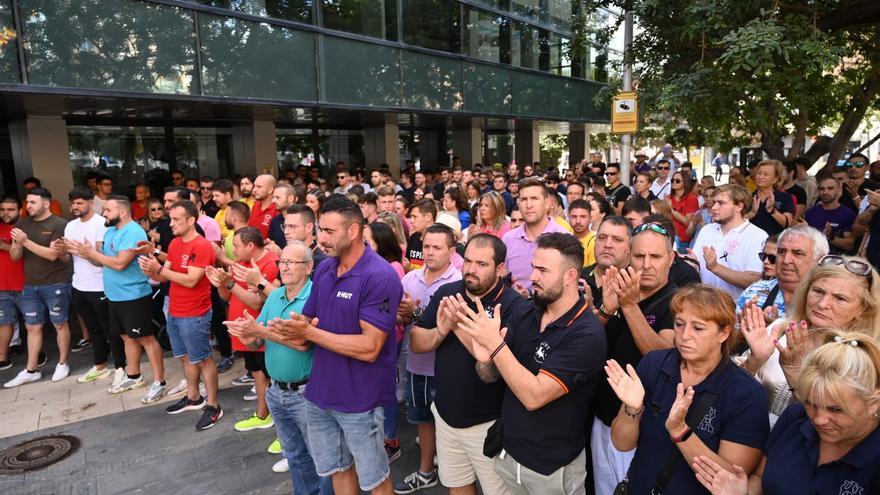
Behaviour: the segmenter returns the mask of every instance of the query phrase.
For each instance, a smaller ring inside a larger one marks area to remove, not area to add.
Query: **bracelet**
[[[502,341],[502,343],[492,352],[490,356],[490,360],[494,359],[497,354],[507,345],[506,341]]]
[[[597,310],[600,316],[606,319],[610,319],[615,315],[613,314],[609,314],[604,311],[604,304],[602,304]]]
[[[163,269],[164,269],[164,265],[160,265],[159,269],[156,271],[156,275],[160,275]]]
[[[636,411],[631,413],[628,405],[624,404],[624,411],[626,415],[634,419],[635,419],[644,412],[644,404],[641,405]]]

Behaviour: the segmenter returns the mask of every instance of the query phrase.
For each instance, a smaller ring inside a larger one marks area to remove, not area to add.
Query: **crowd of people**
[[[759,160],[730,170],[730,184],[716,184],[717,175],[698,178],[692,166],[666,145],[652,158],[638,150],[629,187],[618,163],[603,163],[599,152],[559,173],[534,164],[467,168],[457,160],[436,172],[419,171],[409,160],[396,178],[385,164],[368,172],[336,163],[334,181],[325,181],[318,167],[287,170],[281,175],[188,178],[178,170],[161,192],[139,184],[130,196],[117,194],[110,177],[96,174],[68,193],[70,221],[61,218],[60,203],[34,177],[25,181],[25,200],[7,196],[0,203],[0,367],[12,368],[12,351],[26,338],[26,361],[7,389],[42,380],[44,328],[54,326],[59,354],[50,380],[60,382],[70,376],[69,353],[91,349],[94,365],[75,380],[83,384],[106,380],[110,395],[144,388],[143,403],[179,396],[164,409],[169,415],[198,410],[197,430],[212,429],[225,414],[218,400],[218,376],[243,359],[247,373],[232,382],[253,387],[242,399],[255,401],[253,415],[231,425],[237,432],[274,428],[277,438],[268,451],[284,454],[273,470],[289,471],[296,494],[410,493],[440,485],[457,494],[561,494],[711,494],[868,493],[880,491],[880,297],[880,217],[880,163],[858,154],[812,177],[808,160]],[[418,428],[419,469],[393,480],[390,467],[403,449],[396,435],[401,416]],[[183,377],[166,377],[163,345],[182,363]],[[148,378],[140,371],[144,353],[150,365]]]

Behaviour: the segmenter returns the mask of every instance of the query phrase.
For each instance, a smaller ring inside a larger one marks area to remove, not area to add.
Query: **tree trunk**
[[[783,161],[785,159],[784,148],[784,142],[781,136],[774,136],[772,131],[761,131],[761,150],[771,159]]]

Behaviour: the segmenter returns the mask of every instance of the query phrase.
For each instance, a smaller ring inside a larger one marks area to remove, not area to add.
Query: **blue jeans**
[[[317,475],[313,459],[309,452],[307,443],[306,402],[304,397],[305,385],[296,391],[283,390],[273,384],[268,389],[266,395],[267,404],[275,423],[276,432],[280,440],[283,455],[288,463],[295,493],[311,495],[330,495],[334,494],[331,477],[321,477]]]
[[[68,316],[71,287],[71,283],[60,283],[58,284],[36,285],[25,285],[19,301],[26,325],[43,325],[46,321],[48,311],[48,319],[53,324],[65,324],[68,320]]]
[[[167,328],[169,339],[171,343],[173,356],[177,358],[186,356],[191,364],[197,364],[212,357],[212,351],[210,341],[210,335],[212,311],[210,310],[201,316],[191,317],[177,317],[169,315],[167,322]]]
[[[349,470],[354,465],[360,488],[364,491],[370,491],[383,483],[390,475],[387,452],[384,447],[383,408],[379,407],[360,413],[346,413],[322,409],[310,401],[306,401],[308,429],[308,440],[318,474],[324,476],[330,476],[335,473]]]
[[[21,292],[17,291],[0,291],[0,326],[13,325],[17,320],[17,306],[20,302]]]

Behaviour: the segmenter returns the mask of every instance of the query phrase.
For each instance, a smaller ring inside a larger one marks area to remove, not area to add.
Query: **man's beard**
[[[13,225],[17,223],[20,218],[19,216],[15,216],[9,221],[7,221],[3,220],[3,223],[9,225]]]
[[[107,218],[105,222],[105,226],[108,227],[114,227],[118,224],[120,220],[118,216],[117,217],[111,218]]]
[[[561,297],[563,291],[559,290],[558,292],[550,290],[546,288],[542,288],[542,292],[533,291],[533,299],[535,303],[540,306],[545,307]]]
[[[249,197],[252,195],[252,191],[246,191],[242,190],[241,192],[241,196],[244,197]]]

